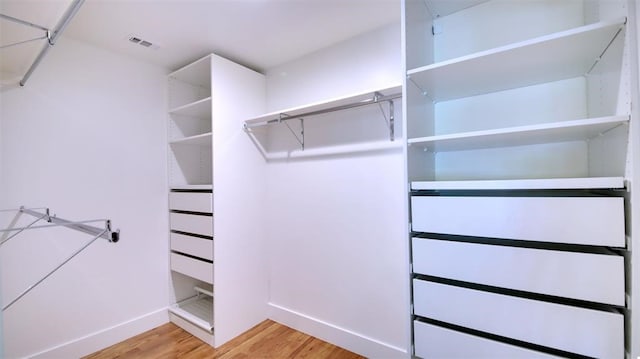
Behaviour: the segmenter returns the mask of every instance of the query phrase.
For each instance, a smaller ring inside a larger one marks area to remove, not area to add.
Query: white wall
[[[361,354],[372,357],[399,357],[407,355],[409,330],[409,276],[402,152],[399,148],[358,154],[348,154],[270,162],[267,167],[267,239],[270,250],[270,317]],[[398,23],[355,38],[270,70],[267,75],[268,106],[271,111],[371,89],[401,83],[400,27]],[[332,135],[347,144],[358,139],[343,135],[343,130],[362,134],[368,140],[385,141],[388,136],[380,111],[373,106],[373,110],[337,112],[332,118],[308,118],[305,133],[309,141],[333,144]],[[290,136],[286,130],[270,132],[271,143]],[[370,116],[360,127],[348,123],[352,116]],[[324,138],[319,140],[317,131],[321,131]],[[401,132],[397,132],[397,141],[401,142]]]
[[[1,92],[1,177],[5,196],[3,206],[47,206],[64,219],[80,220],[109,217],[116,228],[121,228],[121,240],[116,245],[100,239],[4,313],[5,355],[10,358],[44,352],[50,357],[78,357],[167,321],[168,282],[166,150],[166,83],[163,69],[129,59],[64,37],[42,62],[25,87]],[[12,240],[12,245],[1,249],[3,303],[48,269],[69,252],[69,243],[78,244],[91,238],[71,230],[58,228],[54,230],[36,230]]]

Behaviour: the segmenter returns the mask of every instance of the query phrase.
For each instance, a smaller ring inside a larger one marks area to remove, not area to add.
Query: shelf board
[[[626,18],[612,21],[605,21],[560,32],[433,64],[407,71],[408,77],[435,102],[444,101],[471,96],[582,76],[587,73],[625,24]]]
[[[212,334],[213,332],[213,298],[206,296],[201,296],[185,300],[177,304],[172,305],[169,309],[172,313],[208,332]]]
[[[410,145],[418,144],[423,145],[430,151],[435,152],[456,151],[491,148],[562,142],[585,140],[589,140],[614,128],[629,123],[629,116],[611,116],[607,117],[567,121],[489,130],[414,138],[407,140]]]
[[[425,2],[432,15],[434,18],[439,17],[446,16],[454,13],[468,8],[489,1],[487,0],[459,0],[455,1],[447,0],[425,0]]]
[[[411,181],[411,190],[519,190],[542,189],[619,189],[625,187],[624,177],[587,177],[585,178],[565,178],[543,179],[494,180],[480,180],[458,181]]]
[[[170,145],[180,145],[203,146],[211,146],[212,142],[212,133],[210,132],[208,133],[202,134],[183,138],[175,140],[169,142]]]
[[[381,93],[383,95],[387,96],[401,93],[402,89],[401,85],[395,85],[391,87],[379,89],[375,89],[346,96],[313,103],[305,105],[281,110],[265,114],[246,120],[245,124],[250,125],[279,119],[281,114],[285,114],[288,116],[296,116],[300,114],[311,112],[320,111],[351,104],[359,102],[371,102],[375,92]]]
[[[170,189],[175,190],[212,190],[214,185],[210,184],[192,184],[190,185],[174,185],[170,186]]]
[[[169,110],[170,115],[171,114],[183,116],[194,117],[202,119],[211,119],[212,107],[211,96],[203,99],[187,104]]]
[[[211,55],[208,55],[187,65],[169,74],[168,77],[174,79],[187,83],[207,88],[211,87],[211,73],[210,69],[211,63]]]

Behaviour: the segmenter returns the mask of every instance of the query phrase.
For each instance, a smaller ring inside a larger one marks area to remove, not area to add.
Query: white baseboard
[[[117,343],[166,323],[169,321],[168,312],[167,308],[162,308],[155,311],[88,335],[43,351],[29,356],[29,358],[43,359],[50,358],[77,358],[88,355]]]
[[[407,350],[374,339],[338,326],[323,321],[269,302],[269,318],[279,323],[326,341],[351,351],[369,358],[409,358],[410,356]]]

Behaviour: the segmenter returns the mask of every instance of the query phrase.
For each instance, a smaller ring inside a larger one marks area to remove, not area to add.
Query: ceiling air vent
[[[159,48],[159,45],[153,43],[149,41],[145,40],[138,36],[131,35],[128,39],[131,43],[137,44],[144,47],[155,49]]]

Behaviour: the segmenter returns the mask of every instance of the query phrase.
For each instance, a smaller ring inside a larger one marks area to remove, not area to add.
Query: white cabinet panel
[[[624,318],[621,314],[588,309],[497,294],[414,279],[413,283],[414,293],[414,310],[417,315],[535,344],[598,358],[624,358]]]
[[[170,257],[171,261],[171,270],[175,271],[208,283],[213,284],[213,267],[212,263],[192,258],[172,252]]]
[[[170,233],[171,241],[171,250],[172,250],[213,261],[213,240],[204,238],[197,237],[174,233]]]
[[[624,210],[623,198],[613,197],[477,197],[413,196],[411,200],[412,226],[413,231],[536,241],[621,247],[625,247]]]
[[[177,213],[170,213],[170,225],[172,230],[211,236],[213,236],[213,221],[211,216],[196,215]]]
[[[508,358],[510,359],[557,358],[551,355],[495,341],[418,321],[414,321],[415,356],[422,358],[450,358],[469,359],[467,358],[484,359]]]
[[[186,192],[170,192],[169,197],[169,206],[171,210],[177,210],[208,213],[212,213],[212,193]]]
[[[625,303],[624,258],[619,256],[546,250],[418,238],[412,238],[413,269],[415,273],[544,294],[623,306]]]

